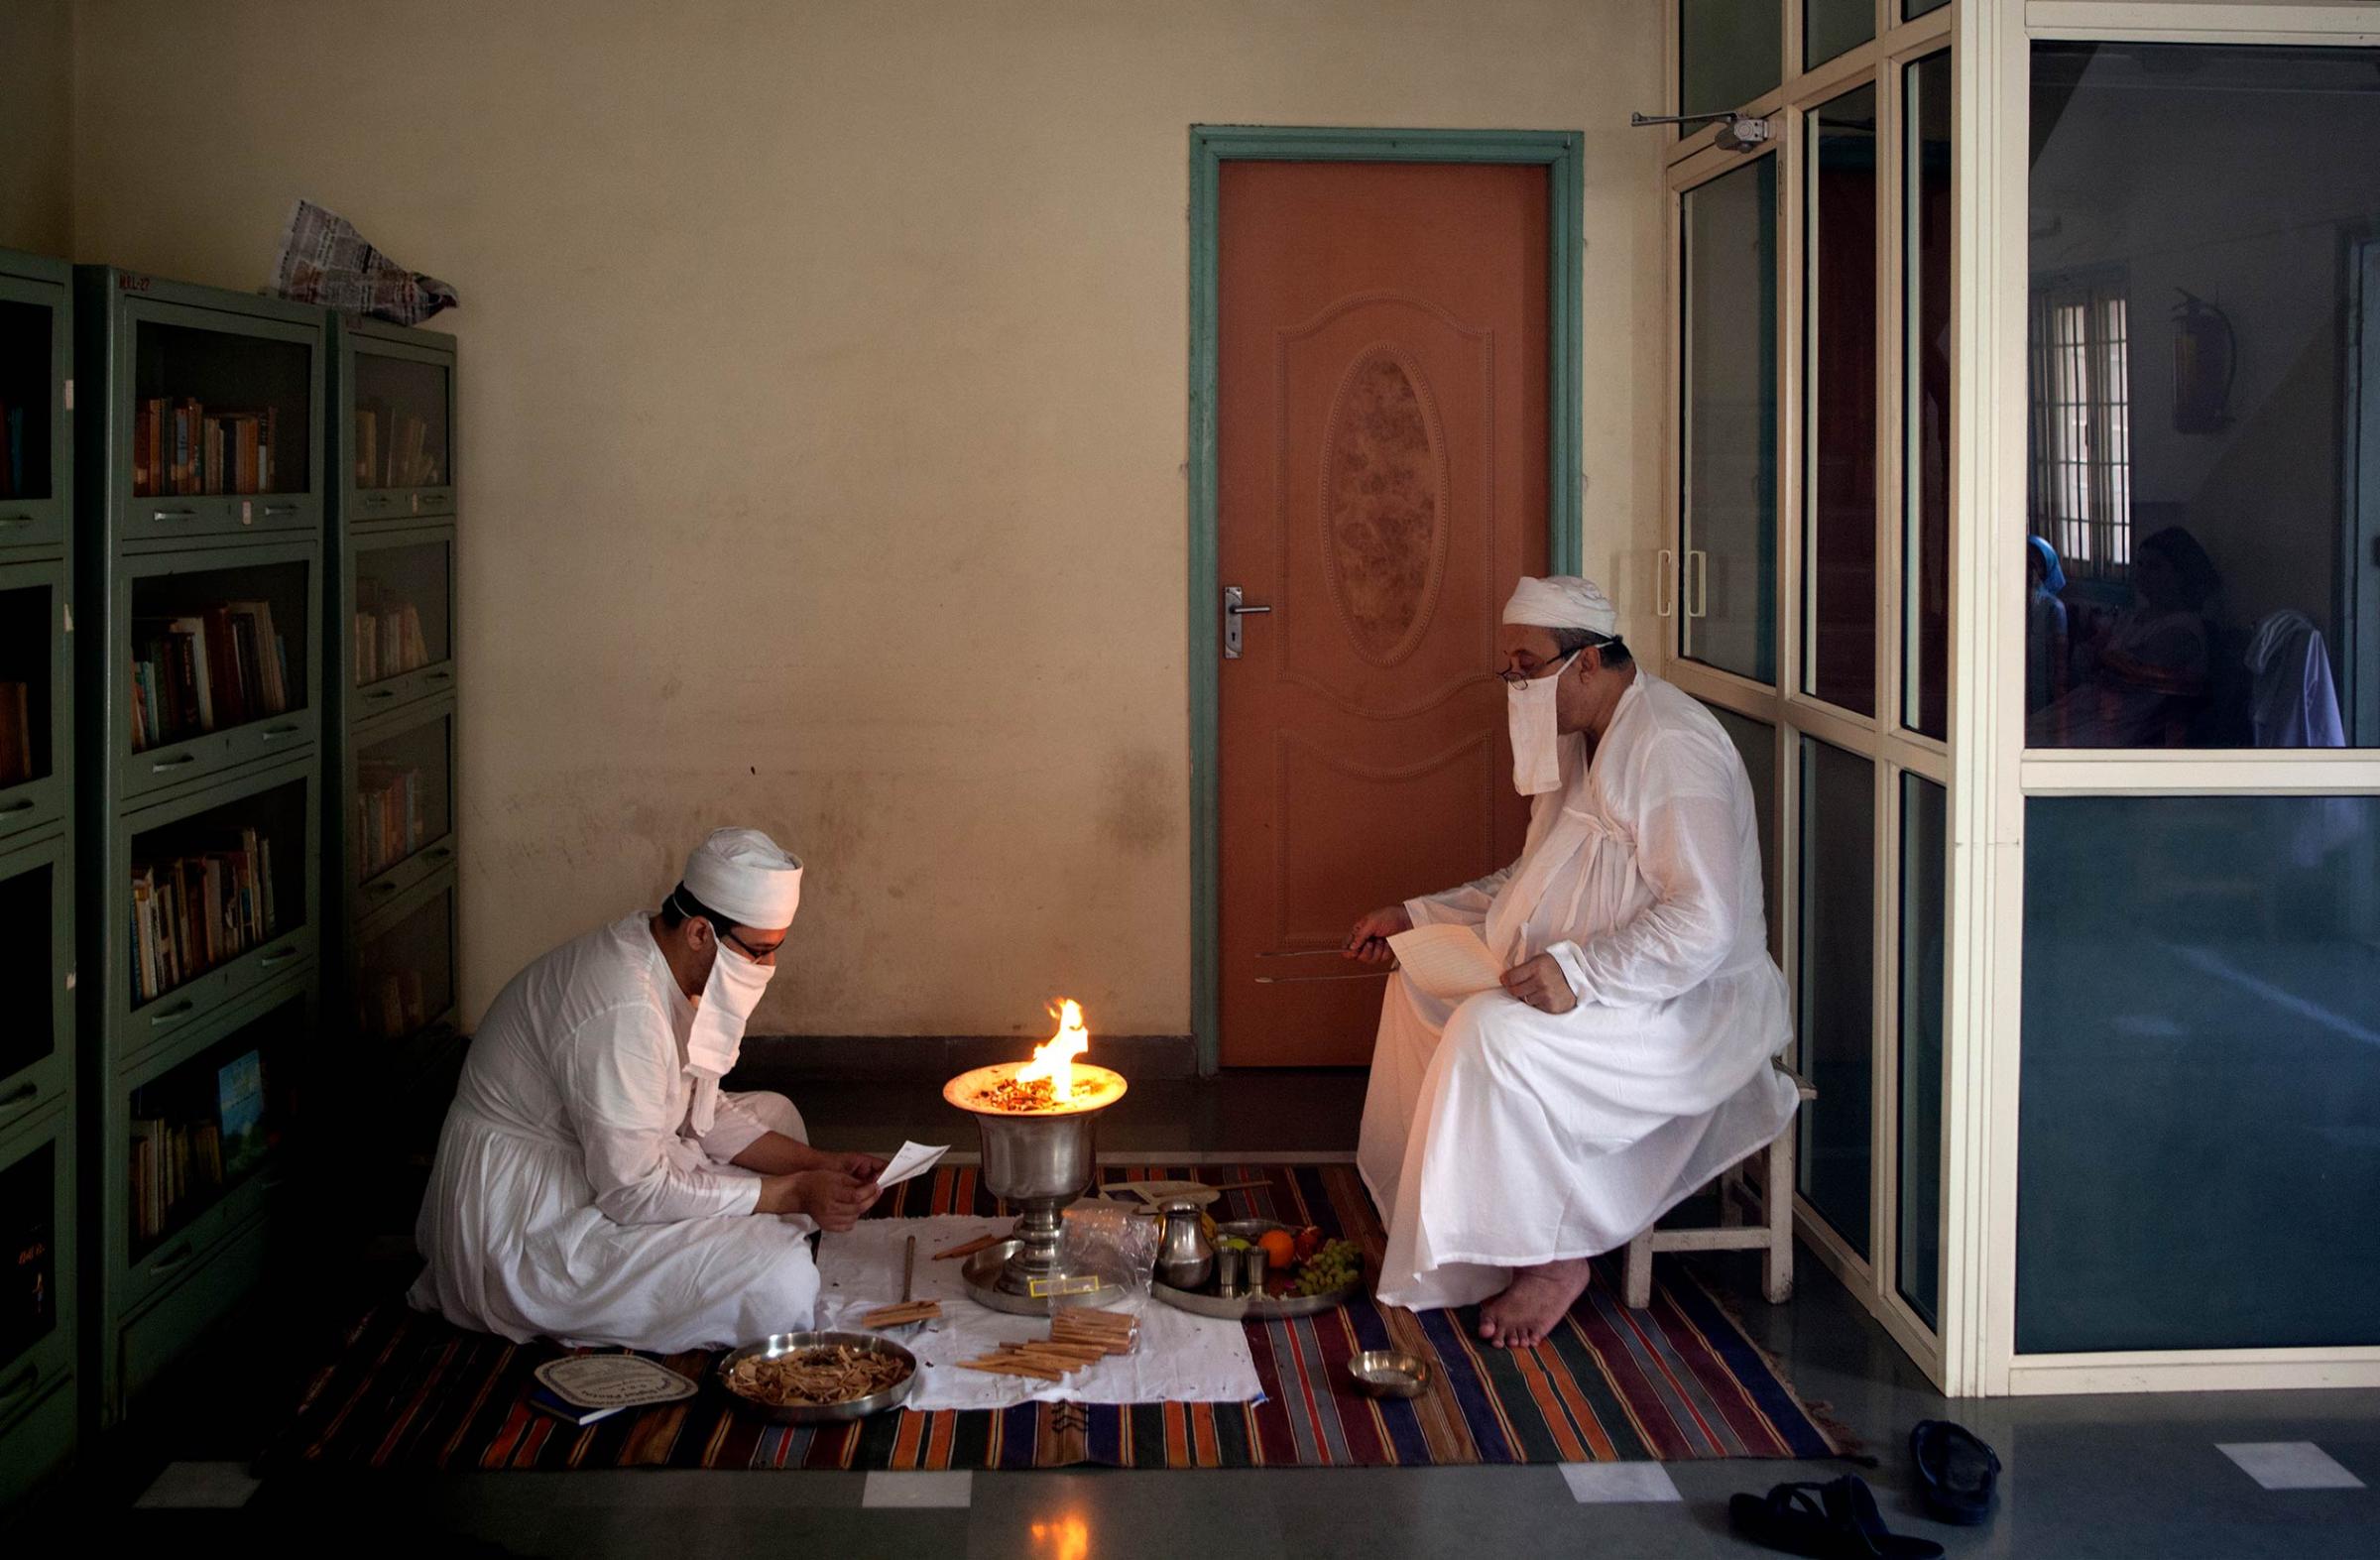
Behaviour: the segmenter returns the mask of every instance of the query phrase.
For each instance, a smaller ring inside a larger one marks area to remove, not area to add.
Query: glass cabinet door
[[[63,797],[58,779],[65,752],[63,710],[54,696],[66,671],[67,643],[64,632],[63,566],[54,562],[0,566],[0,840],[49,823],[60,814]]]
[[[451,699],[425,706],[425,717],[400,716],[358,731],[349,828],[350,884],[361,892],[359,909],[387,901],[422,875],[451,860],[454,708]]]
[[[309,542],[141,555],[129,561],[122,585],[124,638],[116,650],[129,680],[123,790],[129,795],[150,791],[303,748],[315,739],[314,671],[309,655],[319,556]]]
[[[309,925],[311,778],[303,775],[242,794],[232,785],[222,800],[137,815],[129,840],[130,880],[124,930],[130,960],[129,1009],[137,1015],[162,1002],[147,1018],[148,1031],[162,1039],[220,1000],[297,965],[310,947],[310,940],[294,935]]]
[[[58,285],[0,274],[0,548],[58,544],[64,537],[64,518],[60,501],[63,479],[64,433],[59,406],[69,346],[60,331],[59,303],[65,295]]]
[[[1683,554],[1680,563],[1683,651],[1688,658],[1760,682],[1774,683],[1777,518],[1777,166],[1775,156],[1767,156],[1687,191],[1682,198],[1684,240],[1682,503]]]
[[[451,460],[451,368],[447,362],[375,347],[368,339],[354,338],[352,410],[347,449],[351,458],[347,478],[359,496],[357,518],[368,521],[444,511],[453,483]]]
[[[132,303],[132,365],[120,411],[131,435],[121,443],[129,469],[119,473],[130,501],[121,534],[128,540],[310,530],[318,518],[311,461],[319,329],[164,302]]]
[[[72,968],[71,929],[67,908],[68,846],[56,838],[0,855],[0,925],[9,929],[0,939],[0,991],[6,994],[7,1020],[0,1023],[0,1133],[66,1096],[68,1079],[61,1043],[65,1031],[65,972]]]
[[[449,527],[431,536],[403,532],[410,540],[394,540],[378,536],[354,548],[350,622],[340,627],[347,635],[351,686],[360,691],[349,707],[363,717],[452,685],[452,625],[454,540]]]
[[[408,1038],[448,1018],[455,1004],[454,949],[455,890],[450,876],[392,910],[378,928],[366,934],[359,953],[355,992],[357,1032],[368,1041],[394,1041]]]
[[[0,1268],[0,1389],[16,1387],[24,1360],[57,1335],[61,1321],[62,1249],[68,1234],[61,1219],[65,1171],[56,1139],[43,1139],[19,1149],[13,1159],[0,1150],[0,1251],[6,1261]]]

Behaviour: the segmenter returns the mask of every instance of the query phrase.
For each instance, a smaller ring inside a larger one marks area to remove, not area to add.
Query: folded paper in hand
[[[1500,988],[1501,967],[1475,927],[1463,924],[1442,923],[1422,926],[1389,936],[1389,944],[1407,981],[1428,995],[1452,1001]]]
[[[887,1189],[931,1169],[948,1151],[948,1145],[928,1146],[905,1140],[902,1146],[879,1177],[877,1183],[880,1189]]]

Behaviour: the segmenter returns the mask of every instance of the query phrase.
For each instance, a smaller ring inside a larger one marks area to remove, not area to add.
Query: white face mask
[[[689,1069],[715,1080],[734,1066],[746,1025],[774,975],[774,966],[761,965],[731,948],[721,939],[709,971],[687,1042]]]
[[[1553,672],[1521,682],[1507,684],[1509,733],[1513,755],[1513,782],[1519,794],[1532,795],[1553,791],[1561,785],[1561,746],[1556,707],[1558,684],[1578,653],[1563,658]]]

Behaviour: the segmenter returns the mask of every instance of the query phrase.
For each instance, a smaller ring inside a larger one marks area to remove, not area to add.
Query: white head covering
[[[764,832],[749,828],[724,828],[713,831],[689,854],[682,878],[688,892],[705,905],[741,925],[772,929],[791,925],[798,905],[802,870],[801,861],[780,849]]]
[[[1501,620],[1504,624],[1554,629],[1584,630],[1606,638],[1616,637],[1616,611],[1610,601],[1596,583],[1577,576],[1521,577],[1503,610]]]

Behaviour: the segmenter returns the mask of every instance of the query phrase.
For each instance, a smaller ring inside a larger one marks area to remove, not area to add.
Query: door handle
[[[1687,589],[1686,612],[1689,619],[1698,619],[1707,615],[1709,562],[1707,550],[1694,549],[1687,552]]]
[[[1272,606],[1245,604],[1243,587],[1232,585],[1223,588],[1224,630],[1224,659],[1241,659],[1243,652],[1243,633],[1241,620],[1247,616],[1271,614]]]
[[[1671,617],[1675,607],[1675,551],[1664,547],[1656,553],[1656,578],[1655,582],[1656,616],[1662,619]]]

